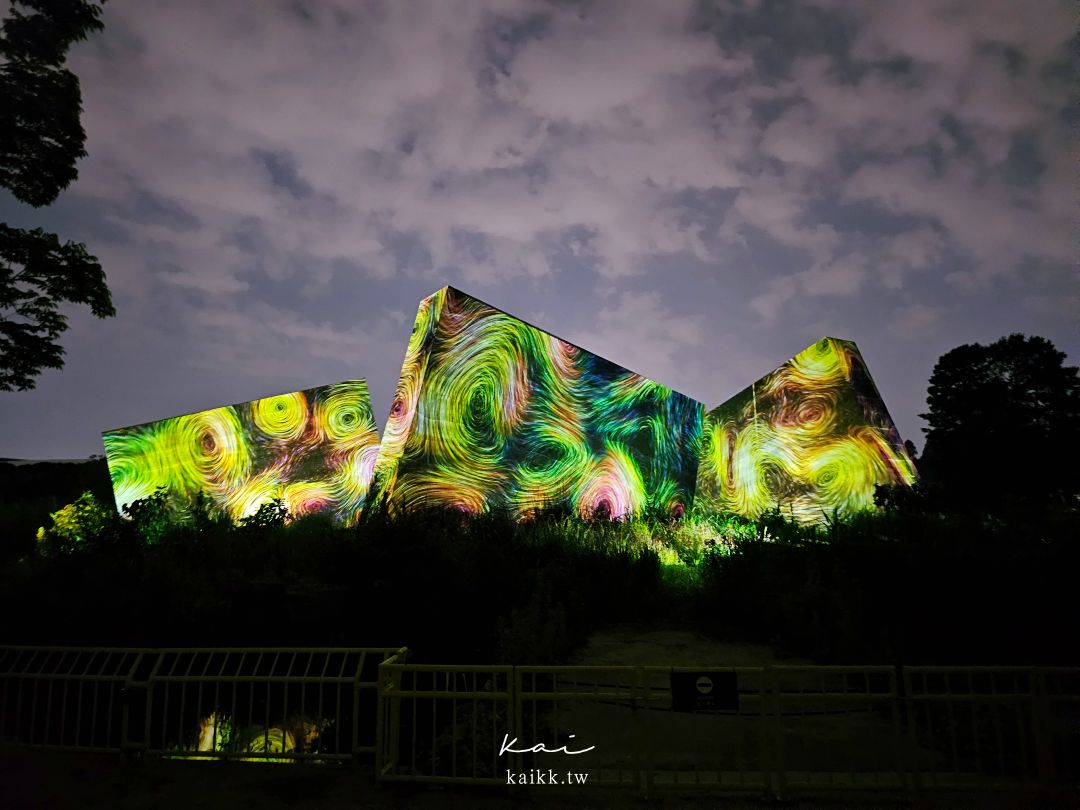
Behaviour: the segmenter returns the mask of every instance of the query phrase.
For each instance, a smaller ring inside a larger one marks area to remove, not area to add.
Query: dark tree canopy
[[[20,201],[37,207],[49,204],[77,177],[76,161],[85,156],[85,133],[81,124],[81,95],[78,77],[63,67],[70,45],[102,29],[100,6],[81,0],[13,0],[8,18],[0,26],[0,161],[0,183]],[[61,243],[57,236],[38,229],[24,230],[0,225],[0,390],[30,389],[42,368],[62,368],[64,351],[57,341],[68,323],[57,307],[64,302],[87,304],[98,318],[115,315],[100,263],[80,243]]]
[[[56,306],[61,302],[88,304],[96,317],[106,317],[115,315],[100,265],[82,244],[71,242],[62,245],[56,235],[37,229],[31,231],[16,229],[0,224],[0,309],[17,317],[0,317],[0,390],[25,389],[32,386],[32,379],[44,368],[62,368],[63,349],[56,341],[67,326],[66,319]]]
[[[1013,334],[986,346],[978,344],[963,345],[943,355],[934,368],[928,391],[928,413],[920,415],[929,423],[922,465],[925,472],[951,495],[983,508],[995,509],[1017,501],[1027,505],[1052,501],[1072,501],[1080,492],[1080,466],[1076,462],[1080,448],[1080,384],[1076,367],[1064,366],[1065,354],[1044,338]]]
[[[85,155],[85,133],[80,122],[81,96],[78,78],[63,67],[69,45],[104,27],[100,20],[101,7],[78,0],[16,0],[0,31],[0,55],[6,62],[0,66],[0,97],[6,100],[0,107],[0,184],[8,188],[18,200],[34,206],[49,205],[77,176],[76,161]]]

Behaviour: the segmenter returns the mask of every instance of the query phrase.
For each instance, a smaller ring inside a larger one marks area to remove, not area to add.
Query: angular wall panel
[[[208,497],[211,510],[237,520],[255,513],[265,501],[283,499],[293,517],[321,511],[344,523],[354,522],[365,500],[378,450],[378,437],[365,380],[357,379],[105,432],[103,438],[118,508],[150,495],[163,486],[175,508],[188,510],[201,492]]]
[[[804,523],[821,521],[837,512],[841,515],[872,507],[875,484],[912,484],[917,473],[854,342],[825,337],[705,416],[696,493],[696,508],[708,512],[730,512],[753,518],[774,507]]]
[[[650,511],[678,516],[691,504],[697,467],[696,444],[703,408],[700,403],[531,326],[449,286],[421,301],[376,467],[377,490],[393,510],[440,507],[475,513],[504,508],[521,517],[546,506],[568,507],[581,516],[607,515],[618,518]]]

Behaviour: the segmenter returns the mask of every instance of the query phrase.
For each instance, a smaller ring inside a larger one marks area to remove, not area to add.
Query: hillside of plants
[[[593,632],[613,625],[689,629],[718,639],[769,644],[779,653],[825,663],[1078,664],[1076,639],[1079,517],[1068,503],[1033,511],[948,508],[930,490],[878,490],[879,509],[845,519],[823,516],[821,524],[801,527],[776,510],[754,522],[731,516],[691,514],[680,520],[589,521],[552,511],[524,524],[497,513],[471,518],[441,510],[395,517],[373,507],[354,528],[337,527],[316,515],[292,520],[280,503],[271,503],[236,527],[195,508],[179,517],[163,493],[115,512],[105,463],[1,466],[7,500],[1,503],[0,609],[7,617],[5,643],[123,645],[408,645],[420,661],[546,663],[566,660]]]

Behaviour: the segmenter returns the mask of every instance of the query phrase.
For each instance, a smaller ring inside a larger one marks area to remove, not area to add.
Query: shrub
[[[50,515],[53,524],[48,528],[40,527],[37,536],[41,550],[48,556],[71,553],[81,546],[91,542],[104,532],[116,520],[116,514],[112,507],[102,503],[90,492],[85,492],[72,503],[68,504]]]

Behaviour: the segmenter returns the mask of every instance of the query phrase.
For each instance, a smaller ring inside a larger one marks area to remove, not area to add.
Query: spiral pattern
[[[237,487],[228,492],[224,499],[227,513],[235,522],[256,514],[264,503],[283,499],[283,479],[285,472],[283,465],[275,465],[252,476]]]
[[[308,412],[308,402],[303,392],[296,392],[257,400],[251,403],[251,407],[254,424],[265,436],[277,440],[292,441],[298,439],[305,430]]]
[[[689,508],[757,517],[774,506],[806,522],[837,509],[844,512],[870,507],[877,483],[913,483],[917,475],[854,343],[824,338],[707,415],[697,402],[561,340],[449,287],[421,301],[382,441],[378,441],[365,381],[354,380],[108,432],[103,437],[118,504],[127,504],[164,486],[180,509],[187,509],[200,492],[209,496],[215,509],[239,521],[271,499],[284,499],[293,515],[323,512],[346,524],[355,521],[368,501],[385,499],[392,509],[447,508],[471,514],[506,509],[524,518],[547,506],[567,506],[582,517],[632,518],[647,509],[678,517]]]
[[[200,493],[210,498],[211,510],[238,520],[255,513],[265,501],[284,499],[293,517],[316,511],[328,513],[345,523],[356,519],[369,486],[378,444],[366,383],[360,379],[106,432],[103,437],[118,506],[149,496],[162,487],[167,490],[173,508],[180,513],[189,511]]]
[[[576,498],[577,513],[584,518],[604,517],[617,520],[632,517],[641,511],[646,501],[645,485],[637,465],[627,449],[613,443],[607,448],[608,452],[587,478]]]
[[[695,508],[705,512],[729,512],[753,518],[773,507],[806,523],[820,521],[835,511],[847,513],[872,507],[876,484],[913,484],[917,474],[853,343],[825,338],[706,416],[698,474]]]
[[[396,481],[397,469],[412,428],[429,355],[434,338],[435,328],[443,311],[447,291],[445,287],[421,301],[407,347],[401,373],[384,431],[374,473],[379,483],[378,491],[372,494],[379,501],[393,488]]]
[[[162,463],[165,457],[159,452],[160,430],[149,427],[138,434],[107,434],[103,437],[110,474],[113,483],[116,506],[121,510],[135,501],[149,497],[160,487],[168,487],[171,482],[171,476],[167,467]]]
[[[332,483],[323,481],[293,481],[283,487],[282,497],[291,517],[295,518],[310,514],[324,511],[334,504],[335,500]]]
[[[539,509],[565,504],[577,513],[591,515],[598,510],[619,518],[637,514],[650,504],[688,505],[693,495],[696,437],[700,426],[701,406],[692,400],[552,336],[450,287],[422,303],[375,471],[393,509],[414,509],[438,506],[473,513],[504,508],[524,518]]]
[[[370,399],[366,384],[341,383],[328,386],[316,399],[314,417],[316,430],[320,439],[342,449],[349,449],[377,443],[378,439],[372,424]]]
[[[371,444],[350,451],[338,467],[330,482],[332,489],[333,500],[336,504],[340,520],[347,525],[352,524],[359,516],[366,500],[373,477],[375,464],[379,451],[379,444]]]

